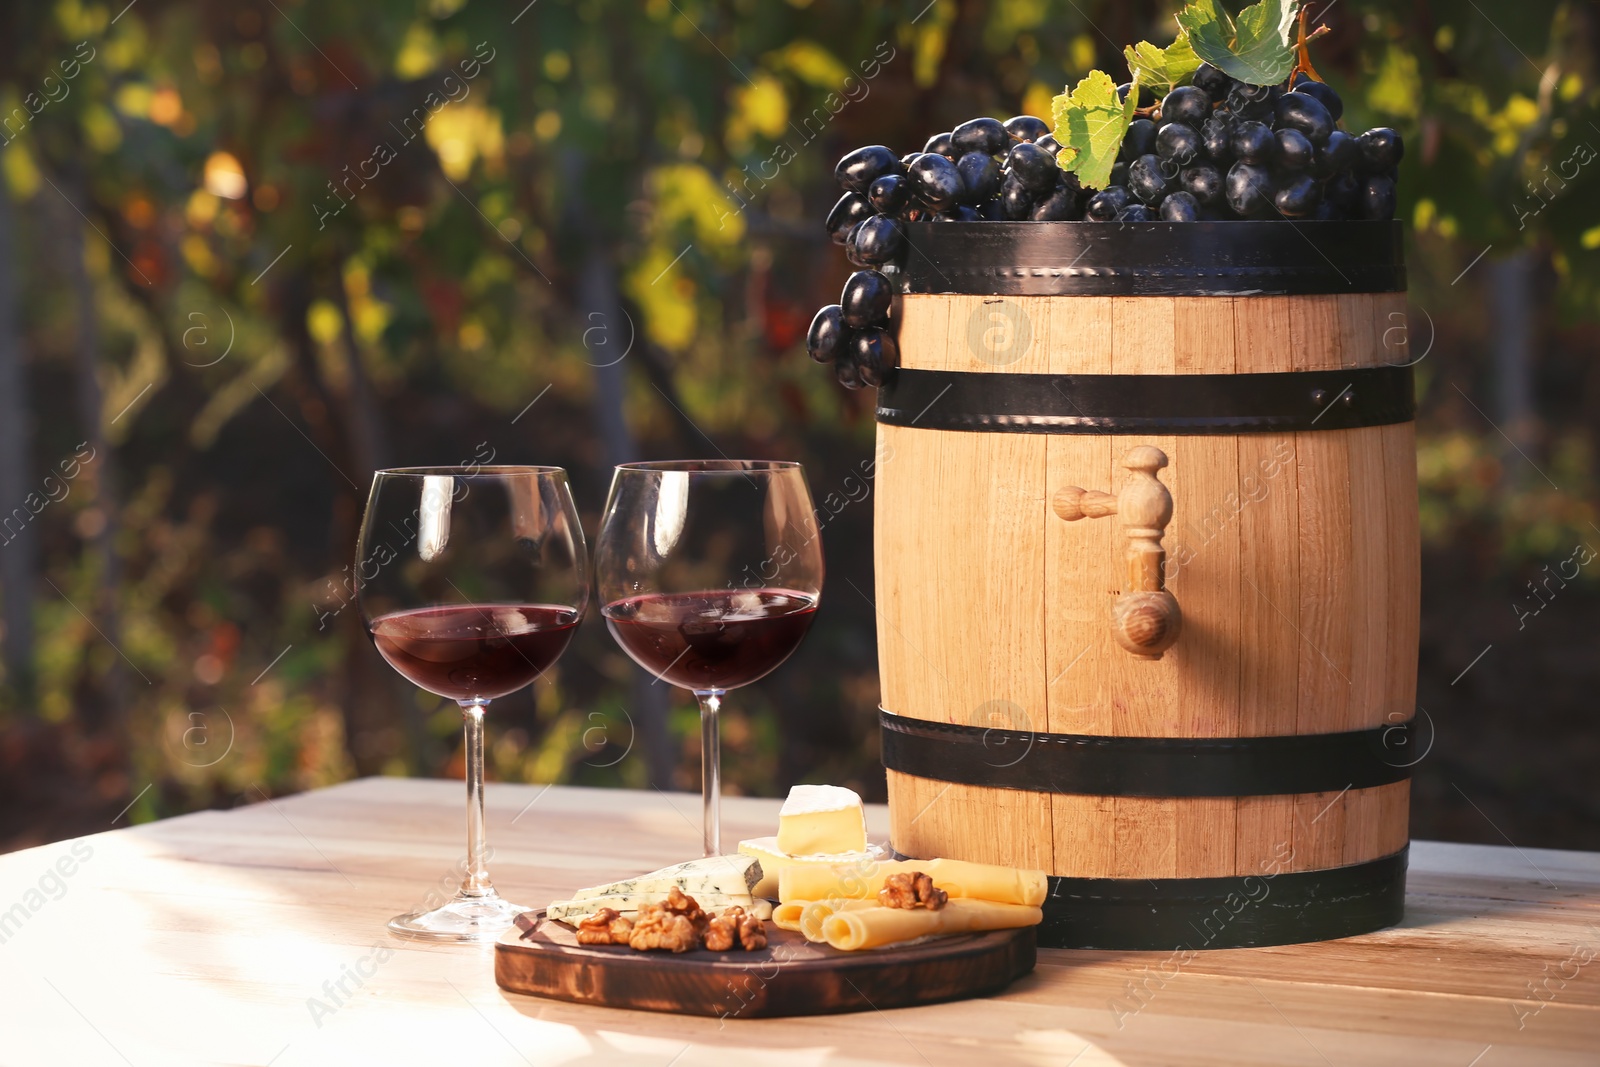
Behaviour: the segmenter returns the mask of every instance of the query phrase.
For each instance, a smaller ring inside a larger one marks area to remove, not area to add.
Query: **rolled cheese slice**
[[[838,911],[857,910],[879,906],[875,901],[833,899],[835,900],[809,902],[799,914],[798,929],[808,941],[819,943],[826,940],[822,930],[823,922]]]
[[[1038,924],[1043,917],[1040,907],[954,897],[940,910],[902,909],[874,906],[836,911],[822,922],[821,931],[828,944],[837,949],[851,951],[875,948],[932,935],[1017,928]]]
[[[793,932],[801,931],[800,922],[804,909],[812,902],[806,901],[793,901],[775,906],[772,911],[772,922],[781,929]]]
[[[1020,869],[948,859],[873,861],[847,865],[786,867],[779,871],[779,900],[798,900],[875,899],[888,875],[920,871],[929,875],[937,887],[946,891],[951,897],[1039,907],[1049,893],[1045,871]]]

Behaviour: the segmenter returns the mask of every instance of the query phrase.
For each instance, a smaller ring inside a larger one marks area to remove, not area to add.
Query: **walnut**
[[[690,920],[699,936],[704,934],[710,921],[710,915],[702,910],[695,898],[684,893],[680,887],[674,886],[660,906],[666,913],[680,915]]]
[[[726,914],[710,919],[704,935],[704,946],[708,951],[722,952],[729,951],[738,939],[738,919]]]
[[[767,937],[763,921],[753,915],[746,915],[738,921],[738,934],[740,943],[745,950],[749,951],[765,948],[767,944]]]
[[[885,907],[906,909],[923,908],[930,910],[942,910],[948,899],[948,893],[935,887],[930,876],[920,871],[889,875],[878,895],[879,903]]]
[[[579,923],[577,929],[577,939],[580,944],[602,945],[613,944],[629,944],[633,923],[612,908],[603,908]]]
[[[640,911],[638,920],[633,925],[628,943],[631,948],[639,951],[664,950],[679,953],[688,951],[698,946],[699,938],[694,923],[686,916],[669,912],[659,905],[648,905]]]

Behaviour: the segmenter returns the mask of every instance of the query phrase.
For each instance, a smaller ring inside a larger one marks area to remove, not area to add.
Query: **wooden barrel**
[[[1172,950],[1290,943],[1346,936],[1399,922],[1403,903],[1419,616],[1419,546],[1412,393],[1398,224],[1268,222],[1112,225],[1083,223],[913,224],[896,284],[900,370],[879,395],[875,549],[883,746],[895,852],[1046,869],[1053,877],[1041,944]]]

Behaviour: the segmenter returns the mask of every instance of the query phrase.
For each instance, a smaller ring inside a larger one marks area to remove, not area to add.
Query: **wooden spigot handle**
[[[1131,474],[1118,495],[1071,486],[1060,489],[1052,500],[1056,514],[1068,522],[1117,514],[1126,540],[1127,585],[1112,607],[1113,633],[1119,643],[1132,654],[1155,660],[1178,639],[1182,626],[1182,613],[1174,596],[1164,588],[1165,552],[1161,542],[1174,510],[1171,493],[1155,474],[1168,465],[1168,458],[1162,450],[1149,445],[1134,447],[1122,461]]]

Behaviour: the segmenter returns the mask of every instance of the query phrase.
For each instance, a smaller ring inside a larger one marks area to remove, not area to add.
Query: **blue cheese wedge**
[[[660,901],[674,887],[698,899],[704,896],[750,897],[753,887],[762,881],[763,874],[758,857],[740,854],[708,857],[677,864],[633,878],[579,890],[573,894],[573,901],[612,896],[638,896],[650,898],[650,902]]]
[[[604,908],[611,908],[624,915],[634,916],[643,905],[660,903],[666,895],[663,891],[641,894],[619,894],[551,902],[546,909],[546,919],[576,924]],[[764,920],[771,917],[771,902],[753,897],[747,893],[736,895],[690,893],[705,911],[719,912],[729,907],[738,906]]]

